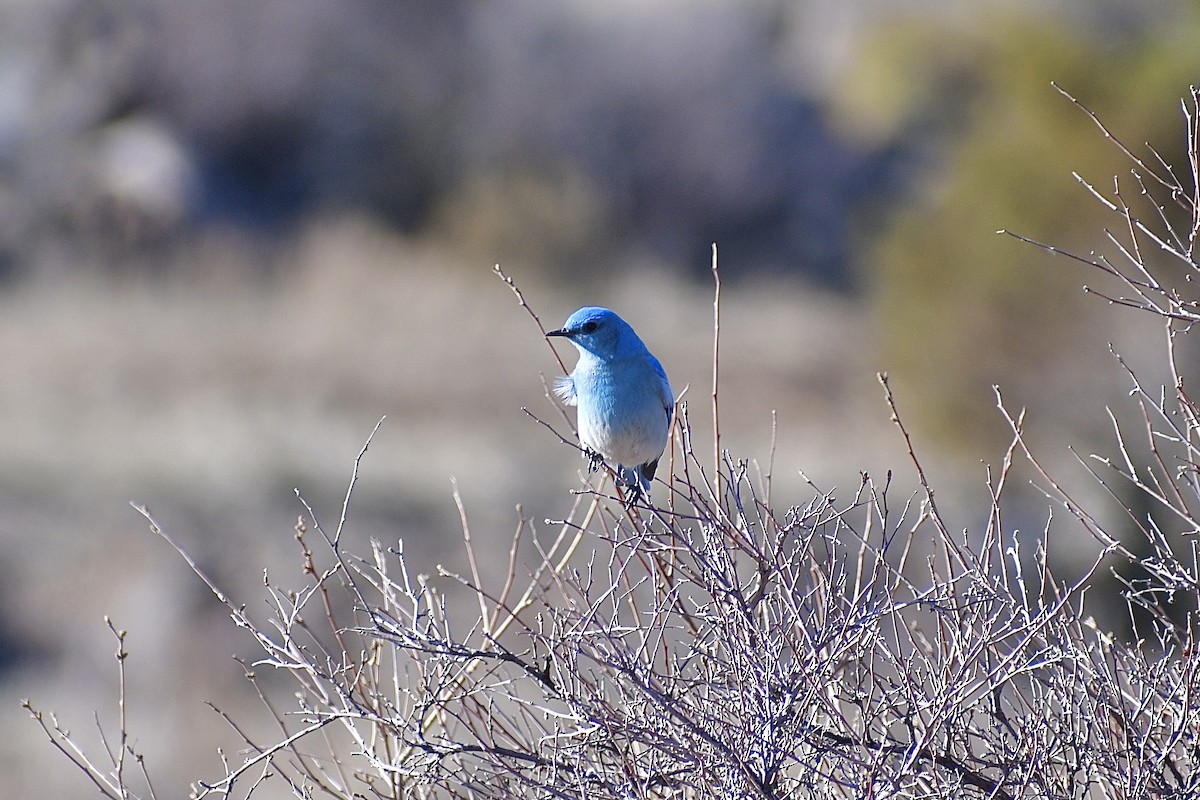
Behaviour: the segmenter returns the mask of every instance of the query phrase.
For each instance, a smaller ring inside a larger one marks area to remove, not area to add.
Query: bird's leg
[[[642,467],[621,469],[619,477],[621,485],[625,487],[626,491],[624,506],[631,509],[634,504],[640,501],[649,503],[648,483],[644,483]]]

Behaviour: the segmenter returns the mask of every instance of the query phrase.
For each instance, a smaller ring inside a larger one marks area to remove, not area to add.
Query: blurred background
[[[583,304],[609,304],[635,326],[688,397],[699,448],[708,438],[712,300],[710,243],[718,243],[723,280],[722,441],[735,458],[769,461],[775,411],[774,503],[803,503],[811,495],[799,472],[848,500],[861,478],[895,468],[900,498],[914,485],[874,373],[888,371],[943,508],[958,527],[986,518],[985,463],[998,464],[1009,439],[990,387],[999,383],[1013,408],[1028,407],[1031,438],[1068,486],[1105,503],[1070,454],[1112,450],[1106,404],[1129,417],[1128,382],[1108,350],[1110,341],[1150,383],[1165,380],[1160,323],[1081,293],[1098,276],[996,232],[1000,227],[1084,253],[1100,247],[1107,218],[1071,173],[1106,188],[1130,166],[1087,117],[1050,87],[1054,80],[1094,110],[1132,147],[1151,141],[1170,164],[1185,165],[1181,99],[1200,74],[1200,11],[1184,0],[1001,0],[948,4],[934,0],[683,2],[284,0],[0,0],[0,727],[0,797],[94,797],[18,704],[21,697],[58,714],[85,747],[98,743],[94,714],[115,731],[116,671],[104,614],[128,631],[131,726],[162,797],[184,796],[189,781],[219,774],[217,746],[235,754],[241,742],[204,703],[209,700],[258,730],[266,723],[232,656],[254,651],[182,562],[127,504],[142,501],[233,597],[264,613],[262,570],[284,585],[301,583],[293,533],[300,491],[326,523],[336,522],[355,456],[382,415],[348,517],[351,548],[402,539],[417,569],[464,565],[450,478],[456,477],[477,544],[500,558],[523,508],[535,523],[567,514],[583,462],[520,409],[568,429],[542,389],[558,368],[544,340],[490,267],[501,263],[549,327]],[[1047,521],[1047,502],[1021,475],[1010,496],[1009,523],[1033,545]],[[1069,576],[1096,551],[1091,540],[1066,538],[1058,568]]]

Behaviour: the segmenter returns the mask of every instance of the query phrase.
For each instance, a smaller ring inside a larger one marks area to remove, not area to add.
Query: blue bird
[[[573,313],[561,329],[550,331],[545,336],[564,337],[579,350],[579,359],[571,374],[558,379],[554,392],[568,405],[578,405],[578,434],[594,469],[600,457],[617,466],[623,483],[638,493],[646,494],[667,441],[674,407],[674,397],[664,370],[630,325],[609,309],[585,306]]]

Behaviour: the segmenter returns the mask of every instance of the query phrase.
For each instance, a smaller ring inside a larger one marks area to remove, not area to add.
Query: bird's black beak
[[[569,338],[571,335],[571,331],[565,328],[550,331],[545,334],[546,337],[565,337]]]

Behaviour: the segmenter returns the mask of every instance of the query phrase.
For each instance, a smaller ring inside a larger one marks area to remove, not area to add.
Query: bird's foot
[[[588,474],[594,473],[604,465],[604,457],[598,452],[590,448],[585,447],[583,451],[584,455],[588,460]]]
[[[620,482],[625,491],[624,498],[624,508],[629,509],[639,502],[649,504],[649,487],[640,480],[636,473],[632,476],[625,475]]]
[[[623,507],[627,510],[631,509],[640,502],[648,502],[648,497],[640,485],[638,486],[626,486],[625,496],[623,502]]]

